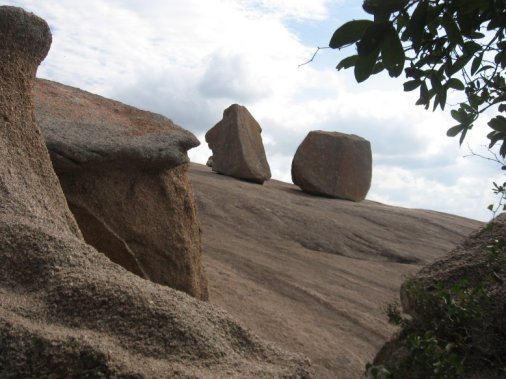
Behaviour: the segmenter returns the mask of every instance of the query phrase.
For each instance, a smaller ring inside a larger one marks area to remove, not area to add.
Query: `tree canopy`
[[[364,0],[363,9],[373,17],[369,19],[354,20],[344,23],[334,33],[328,45],[335,50],[356,44],[356,53],[341,60],[337,66],[337,70],[353,68],[356,81],[363,82],[371,76],[386,70],[391,77],[399,77],[404,71],[406,78],[404,91],[419,90],[419,98],[416,104],[445,110],[449,91],[460,91],[463,95],[460,101],[450,113],[457,124],[448,129],[447,136],[460,136],[460,144],[464,141],[467,133],[481,114],[488,110],[494,112],[494,117],[487,123],[491,129],[487,136],[490,148],[497,144],[501,157],[506,157],[506,82],[504,76],[506,65],[506,0]]]

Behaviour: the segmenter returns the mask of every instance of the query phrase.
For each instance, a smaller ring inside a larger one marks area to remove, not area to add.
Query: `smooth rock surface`
[[[204,260],[209,280],[211,302],[223,307],[262,337],[289,350],[303,354],[311,359],[317,379],[363,379],[365,364],[371,361],[378,350],[394,331],[383,311],[387,304],[399,299],[399,289],[406,276],[445,254],[484,223],[434,211],[396,207],[367,200],[356,202],[309,195],[299,190],[295,185],[271,180],[260,186],[213,173],[208,167],[191,163],[189,172],[197,198],[203,233]]]
[[[201,238],[193,191],[186,174],[187,149],[194,138],[192,134],[173,124],[164,117],[137,109],[75,88],[44,80],[37,80],[34,90],[36,117],[44,135],[57,174],[59,178],[69,205],[75,216],[86,241],[115,262],[132,272],[154,282],[170,286],[203,300],[208,298],[207,282],[201,261]]]
[[[355,135],[351,135],[335,132],[311,131],[299,146],[292,161],[292,181],[304,191],[311,194],[320,195],[356,201],[361,201],[365,198],[370,188],[372,176],[372,155],[369,141]]]
[[[0,378],[221,378],[225,376],[241,378],[305,378],[309,376],[308,363],[261,341],[222,310],[173,289],[144,280],[115,264],[83,241],[54,172],[42,136],[35,123],[31,92],[37,66],[47,53],[51,41],[49,28],[43,20],[18,8],[0,6],[0,320]]]
[[[200,145],[198,139],[191,133],[175,124],[164,116],[142,110],[75,88],[46,80],[38,79],[35,88],[35,102],[37,119],[42,126],[47,145],[54,165],[58,171],[82,169],[107,170],[116,168],[143,169],[168,169],[188,162],[187,150]]]
[[[212,167],[213,171],[229,176],[254,182],[262,183],[266,180],[270,179],[271,175],[270,168],[267,161],[261,135],[262,129],[258,123],[244,106],[233,104],[223,112],[223,119],[207,132],[205,138],[210,148],[213,152]]]

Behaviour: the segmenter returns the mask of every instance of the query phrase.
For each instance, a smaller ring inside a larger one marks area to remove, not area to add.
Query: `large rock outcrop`
[[[206,141],[213,153],[211,164],[213,171],[229,176],[254,182],[262,183],[266,180],[270,179],[271,175],[270,168],[267,161],[261,135],[262,129],[258,123],[244,106],[233,104],[223,112],[223,119],[207,132],[205,136]]]
[[[181,290],[200,299],[208,299],[207,283],[201,261],[201,238],[193,191],[187,176],[187,150],[199,144],[198,140],[189,132],[181,128],[165,117],[145,111],[74,88],[53,82],[38,79],[34,89],[36,118],[45,138],[54,167],[62,186],[69,205],[77,221],[86,241],[117,263],[143,278]]]
[[[293,183],[299,186],[304,191],[311,194],[320,195],[356,201],[361,201],[365,198],[370,188],[372,175],[372,155],[369,141],[355,135],[349,135],[337,132],[311,131],[306,137],[298,148],[292,162],[292,177]]]
[[[293,377],[308,377],[307,365],[298,358],[263,343],[222,311],[176,290],[147,281],[127,271],[84,242],[71,213],[51,164],[45,143],[35,123],[31,92],[37,66],[47,53],[51,39],[49,28],[43,20],[18,8],[2,6],[0,12],[0,273],[0,377],[11,378],[72,377],[144,378]]]

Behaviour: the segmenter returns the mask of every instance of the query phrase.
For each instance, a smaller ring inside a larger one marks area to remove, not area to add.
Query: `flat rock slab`
[[[108,169],[117,167],[140,168],[171,168],[188,162],[187,151],[201,143],[192,133],[183,129],[164,116],[142,110],[71,87],[37,78],[34,89],[36,117],[45,138],[56,171],[79,168]]]
[[[357,201],[364,200],[370,188],[372,175],[372,155],[369,141],[355,135],[351,135],[335,132],[311,131],[306,137],[298,148],[292,162],[292,181],[305,192],[312,194]]]
[[[258,123],[244,106],[233,104],[224,111],[223,119],[206,133],[205,139],[213,153],[211,164],[213,171],[229,176],[260,183],[271,178],[270,168],[267,161],[261,135],[262,129]]]

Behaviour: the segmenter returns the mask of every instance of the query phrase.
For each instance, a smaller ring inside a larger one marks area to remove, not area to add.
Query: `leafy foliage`
[[[448,130],[448,136],[460,136],[461,144],[480,115],[490,108],[497,110],[497,114],[488,124],[492,130],[488,135],[490,148],[497,144],[502,157],[506,157],[506,117],[500,113],[506,113],[506,82],[504,76],[506,65],[506,0],[364,0],[363,9],[374,16],[374,20],[356,20],[347,22],[335,31],[329,43],[330,48],[338,49],[356,44],[356,53],[341,60],[337,66],[338,70],[353,67],[356,80],[360,82],[367,80],[370,76],[386,70],[391,77],[399,77],[404,71],[407,80],[404,84],[404,91],[419,91],[418,105],[422,105],[427,109],[445,108],[449,91],[463,92],[463,100],[450,114],[457,124]]]
[[[405,378],[437,378],[441,379],[466,377],[468,373],[484,367],[493,372],[500,372],[506,374],[505,354],[506,350],[504,333],[497,326],[502,324],[504,309],[496,306],[494,300],[494,288],[503,285],[501,278],[506,267],[506,239],[494,236],[487,245],[486,250],[488,273],[480,278],[480,285],[464,279],[448,283],[439,282],[427,287],[412,278],[406,282],[406,293],[410,300],[410,307],[416,310],[411,317],[402,313],[398,303],[389,304],[386,308],[386,314],[390,323],[402,328],[394,341],[397,353],[391,355],[391,359],[384,360],[379,364],[366,364],[366,377],[376,379]]]
[[[465,281],[461,281],[449,287],[439,285],[432,291],[426,291],[413,284],[409,290],[418,300],[418,307],[424,311],[424,316],[422,320],[409,318],[403,316],[397,304],[388,305],[387,314],[390,322],[403,328],[399,338],[406,353],[392,365],[382,366],[367,365],[368,377],[377,378],[403,378],[407,372],[413,378],[454,378],[459,377],[464,373],[466,361],[476,356],[476,351],[472,342],[475,334],[480,333],[489,326],[483,326],[483,318],[488,299],[483,287],[473,288],[468,286]]]
[[[492,212],[492,219],[495,219],[498,214],[502,212],[506,211],[506,180],[501,185],[493,181],[493,186],[492,191],[496,196],[497,200],[495,203],[489,204],[487,208]],[[488,149],[488,154],[486,155],[477,154],[469,147],[472,156],[476,156],[486,160],[491,161],[496,163],[500,166],[502,171],[506,173],[506,159],[497,155],[496,153]]]

